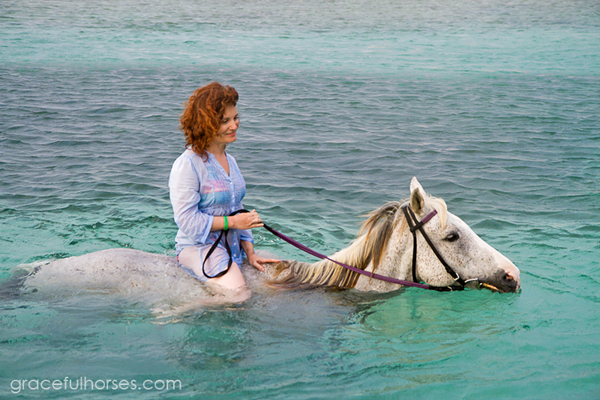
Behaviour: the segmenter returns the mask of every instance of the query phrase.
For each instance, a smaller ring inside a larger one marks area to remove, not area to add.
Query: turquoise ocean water
[[[450,209],[521,269],[522,292],[514,295],[487,292],[435,293],[411,289],[383,296],[319,290],[277,293],[257,292],[246,305],[194,311],[166,324],[158,324],[145,305],[90,293],[41,299],[4,291],[0,300],[0,398],[82,398],[82,391],[27,389],[15,394],[13,380],[73,379],[182,380],[181,390],[86,390],[87,398],[325,399],[336,398],[599,399],[600,387],[600,2],[588,0],[324,1],[117,1],[1,0],[0,5],[0,279],[7,281],[16,266],[120,246],[174,256],[175,227],[166,184],[171,164],[184,148],[177,126],[183,103],[195,88],[215,80],[234,86],[239,92],[242,124],[237,142],[230,147],[247,181],[246,207],[256,208],[268,223],[321,252],[332,253],[351,241],[364,214],[391,200],[407,198],[410,179],[416,175],[429,193],[445,199]],[[311,261],[309,257],[257,229],[257,246],[283,257]]]

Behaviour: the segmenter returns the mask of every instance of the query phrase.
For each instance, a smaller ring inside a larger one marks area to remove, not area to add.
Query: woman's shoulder
[[[173,164],[173,169],[179,169],[188,167],[189,168],[190,166],[196,169],[201,167],[201,169],[205,168],[205,162],[202,157],[191,149],[187,149],[181,154],[180,154]]]
[[[204,163],[203,157],[192,150],[188,148],[182,153],[181,153],[175,161],[177,164],[177,162],[190,161],[196,163]]]

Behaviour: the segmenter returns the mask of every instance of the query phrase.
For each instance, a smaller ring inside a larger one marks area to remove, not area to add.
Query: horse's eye
[[[459,239],[460,236],[459,235],[457,232],[451,232],[451,233],[447,235],[444,239],[444,240],[449,242],[453,242]]]

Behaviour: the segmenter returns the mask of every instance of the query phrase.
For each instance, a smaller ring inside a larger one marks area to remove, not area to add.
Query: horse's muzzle
[[[513,292],[517,292],[520,288],[520,273],[519,269],[515,266],[511,264],[511,265],[499,270],[490,280],[486,279],[481,282],[481,286],[490,290],[508,293]]]

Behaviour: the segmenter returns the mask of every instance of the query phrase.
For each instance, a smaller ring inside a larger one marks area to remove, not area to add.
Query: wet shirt
[[[206,248],[210,247],[218,238],[220,231],[211,231],[214,216],[224,216],[243,208],[242,200],[246,192],[246,185],[234,157],[226,153],[230,171],[229,176],[212,153],[208,153],[208,160],[204,161],[201,156],[188,149],[177,158],[173,165],[169,179],[170,197],[174,212],[174,219],[179,228],[176,238],[176,249],[178,254],[183,248],[191,246]],[[228,235],[228,239],[232,252],[233,261],[240,265],[245,255],[240,245],[240,240],[254,242],[250,230],[241,230],[231,229]],[[224,249],[224,245],[220,243],[218,247]]]

